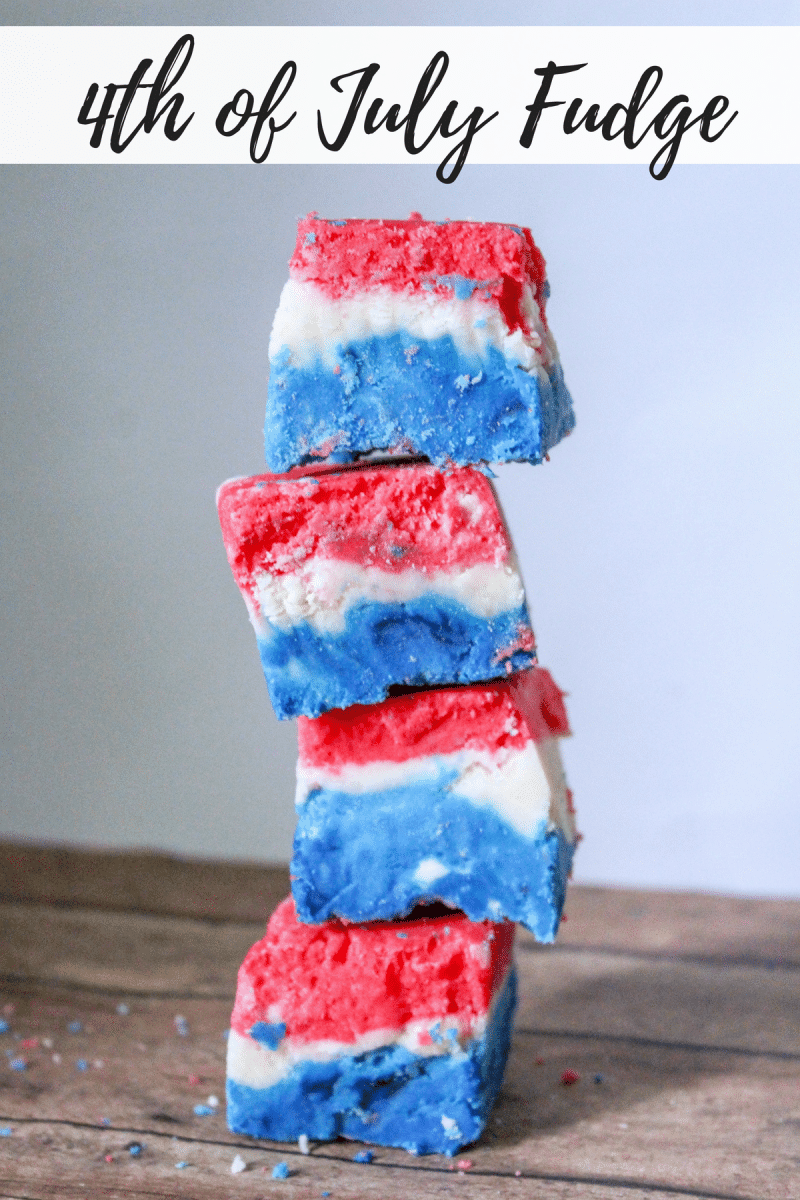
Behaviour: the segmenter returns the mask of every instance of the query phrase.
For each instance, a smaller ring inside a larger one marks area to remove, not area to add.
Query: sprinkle
[[[522,1172],[520,1170],[516,1170],[514,1173],[515,1177],[521,1177]]]
[[[543,1066],[546,1060],[542,1057],[538,1057],[534,1059],[536,1067],[537,1066]]]
[[[52,1060],[55,1065],[60,1065],[62,1060],[62,1056],[58,1053],[54,1053],[52,1056]]]
[[[46,1050],[51,1050],[53,1046],[53,1039],[49,1037],[43,1037],[42,1040],[42,1045]]]
[[[13,1135],[13,1129],[10,1127],[4,1127],[0,1129],[0,1137],[9,1137]]]
[[[364,1150],[357,1152],[354,1156],[353,1161],[359,1163],[363,1163],[367,1164],[371,1163],[374,1157],[374,1153],[370,1150]]]
[[[272,1179],[287,1179],[289,1176],[289,1169],[286,1162],[279,1162],[273,1167],[272,1174]]]
[[[176,1169],[186,1169],[189,1165],[188,1161],[182,1160],[175,1164]]]
[[[332,1194],[328,1191],[325,1191],[321,1193],[322,1198],[323,1197],[328,1197]]]
[[[301,1134],[298,1138],[298,1146],[299,1150],[302,1155],[310,1155],[309,1139],[307,1134]]]
[[[237,1154],[231,1163],[230,1173],[236,1175],[245,1171],[247,1164],[241,1155]]]
[[[109,1127],[111,1123],[109,1118],[104,1116],[104,1117],[99,1118],[98,1124],[102,1127]]]
[[[596,1073],[594,1076],[594,1083],[599,1085],[605,1083],[605,1076],[601,1073]]]
[[[0,1019],[0,1034],[3,1034],[9,1032],[10,1026],[7,1020],[3,1019]]]
[[[198,1075],[194,1074],[190,1074],[188,1077],[189,1084],[195,1086],[201,1084],[201,1079]]]
[[[84,1059],[78,1059],[76,1062],[76,1067],[79,1071],[84,1072],[88,1069],[88,1062]]]
[[[219,1100],[217,1096],[213,1094],[208,1096],[207,1103],[210,1108],[215,1109],[219,1106]]]
[[[27,1063],[25,1059],[20,1057],[14,1057],[9,1059],[9,1068],[15,1071],[23,1071],[27,1069]]]
[[[25,1039],[20,1042],[20,1048],[25,1049],[30,1049],[38,1047],[39,1043],[39,1039],[35,1037]]]
[[[132,1142],[126,1147],[128,1150],[131,1157],[139,1157],[141,1154],[144,1147],[140,1142]]]
[[[472,1160],[466,1159],[461,1159],[457,1164],[458,1170],[465,1171],[470,1169],[473,1165]]]
[[[181,1015],[176,1015],[174,1018],[175,1029],[179,1036],[186,1037],[189,1035],[189,1026],[185,1017]]]
[[[105,1162],[110,1163],[114,1162],[114,1158],[112,1154],[106,1154],[105,1157]]]
[[[578,1082],[580,1078],[580,1075],[572,1069],[566,1069],[561,1076],[561,1083],[565,1086],[570,1086]]]
[[[81,1021],[75,1020],[68,1023],[67,1028],[69,1033],[76,1034],[82,1032],[83,1027]]]
[[[198,1104],[194,1106],[193,1112],[197,1116],[208,1116],[214,1114],[214,1109],[208,1105],[202,1104]]]
[[[125,1016],[129,1015],[130,1010],[128,1005],[125,1003],[119,1003],[116,1007],[116,1011],[118,1015]]]

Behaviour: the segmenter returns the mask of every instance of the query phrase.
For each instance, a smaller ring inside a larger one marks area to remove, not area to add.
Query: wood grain
[[[262,934],[266,909],[285,893],[285,874],[265,867],[185,862],[158,857],[5,847],[2,863],[14,859],[16,875],[4,877],[0,1003],[12,1030],[1,1037],[0,1118],[0,1182],[0,1198],[101,1197],[115,1198],[319,1196],[326,1191],[336,1198],[491,1196],[598,1198],[690,1196],[719,1200],[798,1200],[800,1196],[800,904],[787,901],[728,901],[717,897],[574,889],[560,948],[543,948],[519,937],[521,998],[512,1053],[500,1101],[482,1141],[461,1156],[469,1169],[437,1156],[416,1160],[400,1151],[377,1149],[372,1165],[353,1163],[354,1145],[343,1142],[317,1146],[309,1157],[294,1147],[254,1141],[227,1133],[224,1121],[224,1039],[238,966],[249,943]],[[213,1094],[223,1102],[212,1116],[197,1116],[192,1110]],[[273,1165],[285,1160],[293,1173],[285,1182],[271,1179]],[[203,898],[186,895],[189,880],[204,880]],[[51,881],[44,867],[52,854],[63,864]],[[238,1152],[248,1168],[234,1177],[229,1167]],[[567,1067],[581,1076],[572,1087],[560,1083]],[[25,1057],[25,1071],[10,1070],[7,1057]],[[190,1033],[181,1036],[174,1017],[184,1017]],[[126,1147],[138,1140],[144,1149],[134,1158]]]

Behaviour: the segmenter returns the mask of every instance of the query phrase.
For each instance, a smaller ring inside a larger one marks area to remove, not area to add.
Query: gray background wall
[[[797,200],[799,168],[678,167],[660,184],[639,167],[467,167],[455,185],[443,187],[428,167],[120,167],[0,167],[0,279],[3,291],[0,642],[2,649],[2,834],[108,846],[154,846],[200,856],[287,859],[291,845],[294,729],[272,717],[246,612],[226,565],[214,509],[214,489],[226,476],[263,471],[262,434],[269,325],[285,275],[297,216],[315,208],[325,215],[465,217],[530,224],[549,262],[553,295],[549,311],[579,415],[577,430],[544,467],[504,467],[499,484],[526,578],[542,661],[567,691],[575,736],[564,749],[585,836],[575,875],[586,880],[799,895],[797,537],[800,425]],[[795,23],[796,4],[505,4],[491,23]],[[289,4],[12,3],[3,23],[298,23]],[[387,24],[396,19],[386,5],[306,3],[301,23]],[[407,5],[404,23],[489,23],[475,4]]]

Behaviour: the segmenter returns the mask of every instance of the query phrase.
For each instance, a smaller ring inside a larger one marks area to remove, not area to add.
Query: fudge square
[[[535,663],[534,642],[521,578],[496,497],[486,477],[470,467],[445,471],[428,464],[401,466],[331,468],[285,476],[263,476],[227,481],[218,491],[218,508],[229,563],[247,604],[273,706],[279,718],[319,715],[323,711],[382,700],[392,686],[422,686],[468,682],[505,675]]]
[[[335,916],[354,921],[393,919],[424,903],[439,901],[464,911],[473,921],[505,919],[525,924],[541,942],[553,942],[559,926],[576,838],[573,808],[560,759],[557,739],[570,733],[562,695],[547,671],[536,667],[503,680],[392,697],[381,704],[331,711],[314,720],[302,718],[298,721],[297,822],[291,871],[293,893],[301,921],[318,922]]]
[[[548,291],[544,260],[527,229],[505,224],[424,221],[417,213],[407,220],[323,220],[313,214],[299,223],[297,243],[269,342],[270,368],[265,435],[268,468],[276,473],[319,458],[345,462],[374,450],[420,454],[441,465],[515,460],[536,463],[574,426],[573,407],[544,311]]]
[[[474,923],[458,912],[393,923],[349,924],[333,921],[317,927],[298,923],[291,896],[271,916],[265,937],[252,947],[240,969],[228,1043],[227,1072],[227,1115],[231,1131],[276,1141],[347,1138],[404,1148],[415,1154],[452,1153],[479,1137],[500,1087],[509,1047],[517,980],[512,960],[514,926],[501,923]]]

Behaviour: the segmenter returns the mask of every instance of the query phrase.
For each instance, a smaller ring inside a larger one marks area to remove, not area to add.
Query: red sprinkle
[[[561,921],[562,923],[566,923],[568,921],[568,917],[566,913],[562,913],[561,917]]]
[[[561,1081],[562,1085],[567,1086],[573,1085],[579,1081],[580,1075],[572,1069],[566,1069],[561,1076]]]
[[[201,1079],[198,1075],[194,1074],[190,1074],[188,1077],[188,1083],[191,1085],[198,1085],[201,1083]]]
[[[468,1159],[458,1160],[457,1166],[459,1170],[469,1170],[473,1165],[473,1161]]]
[[[537,1057],[535,1060],[535,1065],[538,1066],[543,1066],[546,1060],[542,1057]]]
[[[38,1047],[39,1043],[39,1039],[35,1037],[22,1040],[19,1046],[23,1049],[29,1049]]]
[[[105,1155],[105,1160],[108,1164],[114,1161],[113,1155],[109,1154]]]

